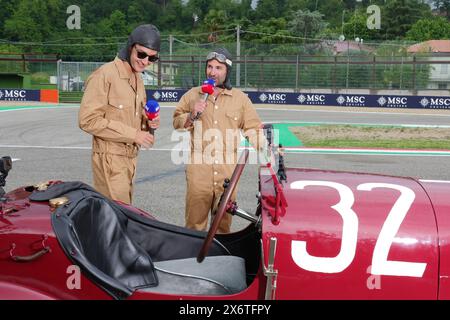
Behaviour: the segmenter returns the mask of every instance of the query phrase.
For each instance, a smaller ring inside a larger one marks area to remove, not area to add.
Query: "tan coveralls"
[[[186,227],[198,230],[206,230],[209,212],[213,210],[223,191],[224,178],[231,178],[237,160],[237,153],[240,143],[240,135],[241,129],[244,136],[248,137],[253,146],[258,146],[258,138],[265,142],[263,131],[258,129],[262,128],[262,123],[251,102],[245,93],[234,88],[230,90],[223,90],[216,99],[212,96],[208,97],[206,108],[199,120],[195,121],[193,126],[187,128],[191,134],[191,154],[190,162],[186,167],[186,177],[187,185],[185,218],[186,222]],[[190,112],[194,109],[194,105],[202,96],[201,87],[191,88],[183,97],[178,104],[173,117],[173,125],[175,129],[184,129],[184,125]],[[220,224],[218,231],[222,233],[230,233],[231,219],[231,214],[225,214]],[[229,136],[233,142],[227,142],[227,128]],[[234,191],[233,200],[237,197]]]
[[[132,200],[133,180],[135,175],[139,148],[134,142],[138,130],[147,130],[148,126],[144,108],[146,97],[145,89],[140,75],[127,70],[126,63],[116,56],[115,60],[100,67],[90,75],[87,81],[79,112],[79,125],[81,129],[93,135],[92,146],[92,165],[94,185],[97,191],[112,199],[121,201],[130,204]]]

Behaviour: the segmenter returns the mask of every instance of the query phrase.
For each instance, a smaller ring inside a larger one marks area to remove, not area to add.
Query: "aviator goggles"
[[[139,52],[136,48],[137,56],[138,58],[142,60],[143,60],[148,57],[148,61],[153,63],[159,60],[159,57],[156,55],[148,55],[147,53],[140,51]]]
[[[224,63],[230,66],[231,68],[232,64],[232,61],[226,58],[227,57],[223,54],[222,54],[215,52],[210,52],[207,56],[206,60],[208,61],[214,59],[215,59],[221,63]]]

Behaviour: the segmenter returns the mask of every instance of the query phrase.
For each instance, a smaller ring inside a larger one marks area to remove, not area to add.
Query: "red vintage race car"
[[[240,299],[450,299],[450,218],[449,184],[382,175],[290,168],[285,168],[281,156],[277,170],[262,166],[259,171],[259,194],[254,214],[242,210],[229,200],[244,168],[248,151],[244,151],[218,206],[215,217],[208,232],[195,231],[158,221],[149,214],[137,208],[108,200],[85,183],[53,181],[35,186],[26,186],[0,195],[0,299]],[[219,219],[228,211],[252,222],[244,230],[228,234],[216,234]],[[0,189],[11,166],[10,158],[2,157]]]

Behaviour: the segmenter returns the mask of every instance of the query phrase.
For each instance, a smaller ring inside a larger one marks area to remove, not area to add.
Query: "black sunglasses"
[[[138,58],[142,60],[148,57],[149,62],[155,62],[159,60],[159,57],[156,55],[149,55],[144,52],[140,51],[139,52],[136,48],[137,56]]]

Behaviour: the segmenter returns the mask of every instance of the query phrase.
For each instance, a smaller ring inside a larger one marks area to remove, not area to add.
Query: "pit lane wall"
[[[59,94],[57,89],[42,89],[38,90],[18,89],[4,89],[0,88],[0,102],[6,101],[22,101],[26,102],[31,101],[43,102],[58,103],[59,101]]]
[[[254,104],[293,105],[326,106],[349,107],[393,108],[408,108],[431,109],[450,109],[450,95],[410,95],[400,94],[396,95],[390,94],[369,94],[347,93],[341,93],[299,92],[295,93],[291,92],[267,91],[244,91]],[[159,102],[178,102],[181,97],[188,90],[166,89],[147,90],[147,98],[156,100]]]

